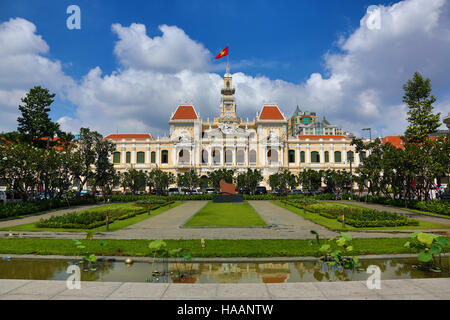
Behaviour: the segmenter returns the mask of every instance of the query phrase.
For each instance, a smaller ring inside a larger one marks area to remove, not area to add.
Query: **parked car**
[[[207,188],[206,191],[207,194],[215,194],[216,193],[216,189],[214,188]]]
[[[181,192],[180,188],[169,188],[168,193],[170,195],[180,195],[181,193]]]
[[[152,195],[166,196],[168,194],[167,190],[159,189],[153,189],[151,192]]]
[[[259,187],[256,187],[255,191],[255,195],[258,195],[267,194],[267,190],[266,187],[262,186],[257,186]]]
[[[441,200],[450,200],[450,189],[448,189],[448,190],[442,193],[439,197]]]
[[[249,190],[245,188],[241,188],[239,191],[240,194],[250,194]]]
[[[306,194],[309,195],[314,195],[319,194],[319,191],[317,190],[308,189]]]
[[[2,191],[4,190],[0,191],[0,203],[2,203],[2,204],[6,202],[7,198],[6,197],[6,191]]]
[[[6,196],[6,201],[9,202],[19,202],[23,200],[22,197],[18,191],[12,190],[7,190],[6,192],[5,190]]]
[[[300,189],[294,189],[289,193],[294,194],[303,194],[303,191]]]
[[[203,194],[201,192],[195,189],[192,190],[191,189],[189,193],[192,195],[198,195]]]

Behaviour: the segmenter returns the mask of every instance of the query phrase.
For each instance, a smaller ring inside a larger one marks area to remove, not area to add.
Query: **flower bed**
[[[145,205],[134,203],[128,203],[124,204],[120,204],[104,206],[99,208],[77,212],[68,213],[61,216],[53,216],[48,219],[41,219],[35,226],[39,228],[56,228],[79,229],[91,229],[106,225],[106,213],[109,217],[109,224],[114,222],[116,220],[122,220],[130,218],[140,214],[146,213],[148,209],[147,205]],[[162,203],[151,203],[150,210],[155,210],[174,201],[166,201]]]
[[[306,205],[306,210],[330,219],[336,219],[341,222],[343,213],[345,217],[345,223],[356,228],[379,227],[415,226],[417,226],[419,222],[415,220],[408,219],[404,217],[391,212],[368,209],[364,208],[352,207],[345,204],[335,203],[313,203]],[[299,208],[303,208],[302,204],[290,201],[288,203]]]

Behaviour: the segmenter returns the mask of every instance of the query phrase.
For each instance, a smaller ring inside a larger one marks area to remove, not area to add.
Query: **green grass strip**
[[[342,228],[342,222],[340,222],[335,219],[330,219],[322,216],[316,213],[311,212],[307,211],[304,214],[304,210],[296,207],[289,204],[285,205],[283,201],[274,201],[275,204],[286,209],[303,217],[306,219],[335,231],[348,231],[371,230],[399,230],[406,229],[404,230],[423,229],[441,229],[450,228],[450,225],[444,225],[426,221],[419,220],[419,226],[408,226],[386,227],[376,227],[356,228],[347,224],[345,228]]]
[[[318,252],[319,246],[314,240],[313,245],[309,245],[309,240],[285,239],[264,239],[262,240],[205,240],[206,247],[202,249],[200,240],[164,240],[167,244],[169,249],[184,248],[190,251],[193,257],[282,257],[305,256],[319,256]],[[82,255],[85,251],[99,255],[124,256],[154,256],[148,246],[151,240],[81,240],[86,249],[78,250],[71,239],[47,239],[15,238],[13,239],[0,239],[0,254],[67,255]],[[406,238],[381,238],[361,239],[357,238],[352,241],[354,249],[353,255],[389,254],[412,253],[404,245]],[[107,241],[107,246],[101,246],[100,241]],[[321,239],[321,244],[325,243],[325,239]]]
[[[263,220],[250,204],[246,201],[240,204],[230,203],[215,203],[210,201],[192,217],[189,221],[184,224],[185,227],[196,227],[201,226],[208,227],[228,226],[226,227],[245,226],[267,226],[266,222]]]
[[[116,231],[137,223],[162,213],[177,206],[182,204],[184,202],[177,202],[161,207],[155,210],[150,210],[150,216],[147,215],[147,213],[140,214],[130,218],[122,220],[116,220],[109,225],[109,232]],[[5,231],[37,231],[35,232],[44,231],[49,231],[72,232],[81,232],[85,231],[100,232],[106,232],[106,226],[103,226],[91,229],[76,229],[54,228],[39,228],[35,226],[35,222],[31,223],[4,228],[0,229],[0,230]]]

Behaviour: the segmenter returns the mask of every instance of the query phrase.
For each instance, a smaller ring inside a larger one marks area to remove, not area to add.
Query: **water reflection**
[[[98,262],[95,271],[82,271],[81,276],[82,281],[144,282],[146,278],[151,277],[152,271],[159,270],[162,274],[151,279],[151,282],[198,283],[272,283],[341,281],[366,280],[369,276],[365,271],[369,265],[378,265],[382,272],[382,279],[401,279],[450,277],[450,273],[446,272],[439,273],[424,271],[414,267],[418,259],[388,259],[384,260],[361,260],[363,271],[353,270],[346,270],[318,262],[311,261],[290,263],[285,262],[237,263],[154,263],[156,264],[135,262],[132,266],[121,262],[110,262],[106,261]],[[0,260],[0,278],[7,279],[65,280],[68,276],[66,270],[69,265],[77,262],[65,260],[15,259],[8,261]],[[443,259],[442,264],[446,271],[449,267],[449,259]]]

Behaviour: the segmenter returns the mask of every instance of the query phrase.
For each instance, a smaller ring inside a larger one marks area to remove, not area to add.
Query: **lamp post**
[[[370,141],[371,143],[371,128],[364,128],[361,130],[365,131],[369,131]]]

